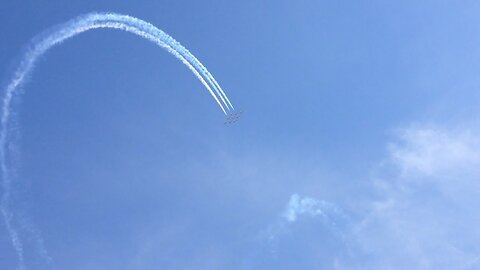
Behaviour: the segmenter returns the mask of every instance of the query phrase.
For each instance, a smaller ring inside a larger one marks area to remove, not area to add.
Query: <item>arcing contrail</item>
[[[194,57],[187,49],[180,45],[177,41],[176,41],[171,42],[177,45],[177,46],[174,45],[182,54],[186,58],[198,69],[201,70],[201,73],[204,74],[208,82],[213,85],[220,97],[223,102],[228,104],[232,110],[234,108],[232,104],[228,98],[223,90],[212,75],[210,73],[203,65],[203,64]]]
[[[112,13],[89,13],[47,30],[34,38],[31,45],[24,54],[11,80],[6,86],[3,100],[0,127],[0,168],[2,176],[2,188],[3,192],[0,202],[0,210],[4,219],[6,227],[11,239],[12,245],[18,257],[20,269],[25,269],[23,245],[14,224],[15,223],[14,214],[10,208],[10,204],[12,193],[12,178],[8,156],[9,152],[7,143],[11,140],[9,133],[12,109],[12,100],[20,94],[19,89],[33,69],[37,59],[51,48],[74,36],[92,29],[103,28],[117,29],[132,33],[148,40],[165,49],[188,67],[206,88],[225,114],[234,108],[231,103],[217,82],[203,64],[184,47],[170,36],[150,23],[130,16]]]
[[[206,79],[214,88],[221,99],[223,103],[228,103],[227,108],[228,106],[232,109],[234,109],[232,104],[221,87],[220,86],[215,79],[200,61],[184,47],[182,45],[172,38],[169,38],[169,45],[177,49],[185,58],[191,62],[193,66],[194,66],[204,75]],[[153,25],[150,26],[154,27]]]

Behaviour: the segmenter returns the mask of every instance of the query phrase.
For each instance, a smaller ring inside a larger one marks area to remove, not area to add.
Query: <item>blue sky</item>
[[[94,30],[80,35],[49,51],[37,64],[17,108],[21,138],[13,205],[25,251],[26,269],[433,269],[476,269],[480,267],[478,196],[480,172],[479,110],[480,4],[476,1],[329,1],[139,1],[128,3],[113,1],[2,1],[0,15],[0,71],[4,89],[24,45],[36,34],[49,27],[90,11],[109,11],[131,15],[151,23],[173,36],[206,65],[244,116],[236,125],[223,126],[224,116],[198,80],[181,63],[165,51],[130,34],[113,30]],[[15,269],[19,264],[3,222],[0,228],[0,269]],[[296,211],[295,220],[287,216],[291,211]]]

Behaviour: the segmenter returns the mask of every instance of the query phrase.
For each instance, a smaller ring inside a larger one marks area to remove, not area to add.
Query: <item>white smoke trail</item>
[[[234,108],[232,104],[228,98],[223,90],[212,75],[210,73],[203,65],[203,64],[194,57],[188,50],[178,43],[179,42],[174,41],[172,45],[179,51],[198,69],[202,71],[202,74],[204,74],[208,82],[213,85],[220,97],[224,103],[228,103],[231,109],[235,109]]]
[[[12,185],[12,177],[9,168],[7,150],[9,139],[9,127],[12,110],[12,99],[19,94],[19,89],[33,69],[36,60],[48,50],[53,47],[72,37],[89,30],[100,28],[108,28],[117,29],[132,33],[148,40],[165,49],[188,67],[207,89],[224,113],[233,107],[223,91],[208,70],[184,47],[169,35],[151,24],[139,19],[130,16],[111,13],[90,13],[57,26],[33,39],[32,45],[25,53],[9,84],[5,88],[2,107],[2,116],[0,120],[0,168],[2,175],[2,187],[3,193],[0,202],[0,208],[14,249],[18,257],[20,269],[25,269],[23,245],[17,231],[14,226],[14,216],[10,208]],[[213,87],[217,93],[212,92]],[[216,94],[221,98],[221,102]]]
[[[19,262],[18,270],[23,270],[25,269],[23,261],[24,261],[23,246],[23,245],[16,230],[13,227],[13,215],[8,211],[10,210],[6,207],[1,207],[1,211],[4,218],[6,229],[9,234],[11,241],[17,255]],[[4,204],[3,199],[2,197],[2,205]]]
[[[193,66],[197,68],[200,72],[212,86],[221,99],[223,103],[227,104],[227,109],[234,109],[232,104],[223,90],[215,79],[202,63],[187,49],[174,39],[171,36],[165,37],[164,41],[185,57],[189,61],[190,61]],[[129,20],[133,23],[138,27],[143,28],[148,28],[146,32],[153,32],[159,30],[151,24],[146,24],[140,20],[140,25],[138,19],[130,17]]]
[[[158,28],[151,24],[136,18],[126,15],[113,14],[97,14],[101,16],[92,19],[102,22],[106,21],[107,24],[111,24],[108,28],[118,28],[114,24],[118,23],[121,24],[121,29],[137,34],[153,42],[162,47],[166,45],[170,48],[165,48],[168,50],[178,58],[192,70],[210,92],[225,113],[227,113],[211,90],[210,86],[215,89],[216,92],[222,101],[222,104],[230,111],[229,105],[233,108],[233,107],[223,91],[210,73],[199,60],[177,41]],[[198,73],[202,74],[211,86],[207,85],[204,79],[199,77]],[[123,27],[129,28],[131,29],[123,29]],[[193,71],[196,67],[197,71]]]
[[[300,221],[300,216],[305,216],[309,218],[318,218],[323,224],[336,238],[340,239],[344,242],[344,236],[345,226],[348,226],[348,216],[343,211],[343,210],[334,204],[329,202],[308,197],[303,197],[297,194],[292,194],[285,208],[281,213],[281,218],[267,228],[267,230],[263,232],[272,255],[276,257],[277,248],[282,236],[288,232],[296,222]]]
[[[335,213],[337,214],[342,213],[338,207],[331,203],[307,197],[302,198],[297,194],[293,194],[290,199],[285,211],[283,214],[284,218],[289,222],[295,222],[298,216],[303,214],[307,214],[311,216],[320,216],[328,219],[328,213]]]
[[[56,268],[53,258],[50,255],[46,247],[43,239],[39,231],[36,227],[29,219],[26,215],[21,215],[19,218],[17,213],[18,224],[21,230],[28,232],[30,236],[30,240],[34,240],[35,244],[36,251],[40,256],[47,264],[50,269],[55,270]]]

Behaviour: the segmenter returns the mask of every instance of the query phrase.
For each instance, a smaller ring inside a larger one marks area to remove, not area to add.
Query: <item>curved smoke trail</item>
[[[197,59],[187,50],[187,49],[180,45],[177,41],[173,41],[175,47],[179,49],[186,58],[190,60],[195,60],[191,61],[194,66],[201,71],[202,74],[205,74],[207,81],[211,84],[215,86],[215,89],[219,90],[217,92],[224,103],[228,103],[231,109],[235,109],[234,108],[232,104],[228,98],[223,90],[215,79],[210,73],[203,65],[200,61],[194,61]]]
[[[234,109],[232,104],[223,90],[215,79],[202,63],[187,49],[174,39],[171,37],[166,37],[169,45],[173,47],[179,52],[188,60],[190,61],[192,65],[200,71],[205,77],[208,82],[212,85],[221,99],[226,105],[232,109]],[[146,23],[135,18],[130,17],[129,20],[133,23],[142,28],[147,27],[149,32],[159,30],[154,26],[152,24]],[[114,17],[118,18],[119,15],[115,14]]]
[[[117,29],[132,33],[148,40],[163,48],[173,55],[190,69],[206,88],[225,114],[234,108],[224,92],[213,77],[198,59],[194,56],[183,46],[170,36],[150,23],[130,16],[111,13],[89,13],[50,29],[34,38],[31,47],[25,52],[21,61],[10,82],[6,87],[3,99],[2,114],[0,121],[0,169],[2,176],[2,188],[3,192],[0,202],[0,210],[5,222],[6,227],[11,239],[12,245],[18,257],[20,269],[25,269],[23,245],[14,224],[14,215],[10,209],[10,204],[12,188],[12,178],[8,161],[9,126],[12,112],[12,99],[19,94],[19,89],[33,69],[37,59],[51,48],[74,36],[92,29],[105,28]]]

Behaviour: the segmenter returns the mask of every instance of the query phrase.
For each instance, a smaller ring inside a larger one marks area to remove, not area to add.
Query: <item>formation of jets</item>
[[[228,114],[224,123],[225,125],[230,124],[232,124],[238,121],[243,112],[236,112],[234,113],[230,113]]]

